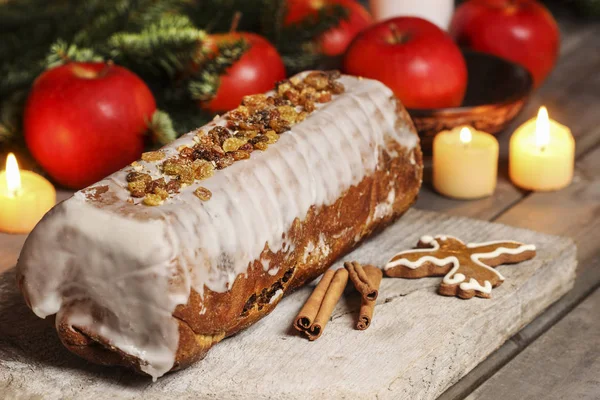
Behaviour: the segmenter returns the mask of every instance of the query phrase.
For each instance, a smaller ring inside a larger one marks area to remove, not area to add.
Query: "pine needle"
[[[151,136],[153,140],[161,145],[165,145],[171,142],[177,138],[177,134],[174,129],[172,121],[169,115],[165,111],[157,110],[153,113],[148,125]]]
[[[188,85],[190,95],[194,100],[206,101],[213,97],[216,93],[220,84],[220,76],[227,72],[225,71],[241,58],[246,51],[250,48],[250,44],[246,40],[242,39],[232,42],[227,42],[223,43],[218,46],[217,55],[203,64],[200,71],[196,73]]]
[[[50,47],[50,51],[43,64],[46,69],[53,68],[71,62],[101,62],[105,60],[101,55],[97,54],[90,48],[78,48],[75,44],[68,45],[64,40],[58,40]]]

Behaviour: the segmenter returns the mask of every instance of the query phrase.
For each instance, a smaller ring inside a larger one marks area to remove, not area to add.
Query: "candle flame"
[[[539,110],[536,121],[535,139],[536,145],[540,148],[545,148],[549,144],[550,138],[550,126],[548,112],[546,107],[542,106]]]
[[[15,195],[21,188],[21,178],[19,168],[16,157],[13,153],[9,153],[6,163],[6,173],[5,173],[7,188],[9,193]]]
[[[463,127],[460,132],[460,140],[462,143],[467,144],[471,142],[472,140],[472,135],[471,130],[467,127]]]

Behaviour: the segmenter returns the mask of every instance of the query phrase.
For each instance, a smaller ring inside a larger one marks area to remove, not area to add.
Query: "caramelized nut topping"
[[[212,194],[209,189],[202,187],[198,187],[194,192],[195,195],[201,200],[205,201],[209,200],[212,196]]]
[[[161,151],[152,151],[150,152],[146,152],[142,153],[141,159],[144,161],[148,162],[152,162],[159,161],[165,158],[165,154]]]
[[[128,188],[132,197],[144,197],[143,203],[147,205],[159,205],[171,194],[179,192],[182,186],[192,184],[197,180],[206,179],[214,174],[215,169],[223,169],[240,160],[248,159],[253,150],[267,151],[269,145],[279,141],[279,135],[291,129],[292,126],[301,122],[316,109],[316,103],[326,103],[332,100],[333,95],[344,93],[344,85],[335,80],[341,76],[338,71],[315,71],[308,74],[303,78],[295,77],[278,82],[274,94],[257,94],[244,97],[241,105],[227,114],[226,126],[213,126],[207,133],[199,129],[193,139],[193,146],[182,145],[177,148],[178,155],[165,160],[160,167],[165,175],[173,177],[167,182],[162,178],[153,181],[150,175],[141,172],[143,167],[138,163],[131,163],[135,170],[127,175]],[[165,158],[165,154],[161,151],[143,153],[142,157],[143,161],[158,161]],[[199,187],[194,193],[203,200],[210,200],[211,194],[207,188]]]

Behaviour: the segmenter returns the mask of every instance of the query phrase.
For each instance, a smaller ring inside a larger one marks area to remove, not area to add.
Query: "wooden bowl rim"
[[[462,51],[465,56],[472,54],[474,55],[486,57],[500,63],[503,63],[523,73],[525,88],[504,100],[500,102],[483,104],[471,106],[463,106],[442,108],[422,109],[408,108],[407,110],[412,117],[426,117],[438,114],[470,114],[476,111],[481,112],[486,109],[503,107],[526,100],[531,93],[533,88],[533,78],[530,72],[525,67],[511,61],[495,55],[478,51],[463,49]]]

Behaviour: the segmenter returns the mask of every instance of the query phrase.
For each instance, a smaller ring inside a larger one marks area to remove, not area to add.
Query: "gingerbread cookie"
[[[422,236],[416,249],[398,253],[388,262],[384,269],[386,275],[390,277],[415,278],[438,276],[444,276],[439,288],[439,293],[448,296],[457,296],[464,299],[468,299],[474,296],[489,298],[493,288],[498,286],[504,281],[504,277],[493,268],[499,265],[516,263],[531,259],[536,255],[535,246],[512,241],[496,241],[481,243],[472,243],[466,244],[454,237],[445,235],[439,235],[435,237],[429,236]]]

